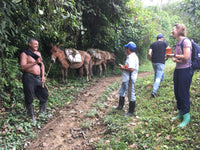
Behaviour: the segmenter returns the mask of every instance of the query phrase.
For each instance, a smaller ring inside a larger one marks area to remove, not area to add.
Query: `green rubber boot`
[[[180,111],[179,111],[177,116],[172,118],[173,120],[180,119],[183,117]]]
[[[181,128],[186,126],[190,121],[190,113],[185,113],[187,114],[183,115],[183,119],[182,123],[177,126]]]

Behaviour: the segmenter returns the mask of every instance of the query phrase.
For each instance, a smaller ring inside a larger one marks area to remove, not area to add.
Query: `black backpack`
[[[194,70],[199,69],[200,69],[200,48],[194,41],[189,39],[191,42],[192,44],[192,55],[191,62],[192,60],[191,64],[192,62],[192,67]],[[181,48],[183,52],[183,43],[185,39],[187,39],[189,38],[184,38],[181,43]]]

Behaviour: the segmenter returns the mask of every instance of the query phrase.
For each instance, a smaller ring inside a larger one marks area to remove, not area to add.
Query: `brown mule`
[[[68,72],[68,68],[75,69],[79,69],[79,77],[82,78],[83,76],[83,66],[85,69],[87,77],[87,81],[91,80],[90,71],[89,73],[91,66],[91,57],[87,52],[78,50],[81,56],[81,62],[77,62],[71,63],[70,62],[65,53],[65,51],[60,49],[59,46],[61,45],[55,45],[51,44],[51,60],[54,64],[55,63],[57,58],[59,62],[60,62],[62,66],[61,70],[62,74],[62,81],[66,83],[66,84],[68,83],[67,76]]]
[[[92,78],[93,76],[93,72],[92,70],[93,66],[98,66],[99,68],[99,77],[102,77],[102,72],[103,68],[102,70],[102,64],[104,68],[104,72],[105,76],[107,74],[106,61],[106,57],[105,53],[104,53],[101,51],[97,49],[96,49],[91,48],[86,51],[91,55],[92,61],[92,66],[90,72]]]
[[[113,53],[106,51],[102,51],[102,54],[103,52],[106,57],[106,62],[108,67],[109,64],[111,67],[112,74],[113,74],[115,67],[115,57],[114,53]]]

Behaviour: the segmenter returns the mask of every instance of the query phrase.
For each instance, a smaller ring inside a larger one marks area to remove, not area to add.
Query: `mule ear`
[[[61,47],[62,45],[63,44],[58,44],[57,47]]]

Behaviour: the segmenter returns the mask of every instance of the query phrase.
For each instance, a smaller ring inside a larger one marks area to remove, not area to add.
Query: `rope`
[[[51,62],[47,73],[45,78],[47,79],[47,77],[49,73],[50,69],[52,65],[52,64]],[[46,85],[45,84],[45,82],[43,82],[42,85],[43,89],[44,87],[45,85],[46,87],[48,91],[49,91]]]
[[[46,79],[48,75],[51,67],[52,65],[52,64],[51,62],[48,70],[48,71],[46,75]]]

